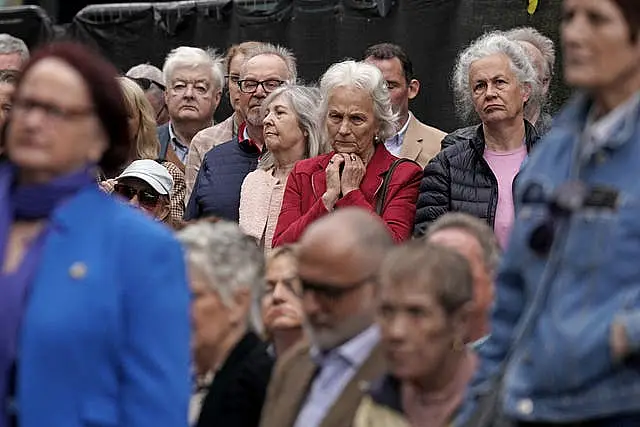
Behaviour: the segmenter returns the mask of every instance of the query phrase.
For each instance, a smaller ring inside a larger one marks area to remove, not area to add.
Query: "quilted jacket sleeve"
[[[441,151],[435,158],[431,160],[424,170],[418,197],[416,215],[414,226],[414,236],[417,237],[424,235],[430,223],[446,213],[450,210],[451,192],[451,173],[446,151]]]

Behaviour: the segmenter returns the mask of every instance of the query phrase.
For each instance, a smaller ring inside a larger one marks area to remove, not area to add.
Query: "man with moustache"
[[[383,355],[379,345],[379,330],[374,324],[376,297],[378,286],[376,279],[378,268],[386,252],[393,247],[393,240],[383,221],[379,217],[358,208],[344,208],[322,218],[310,225],[299,242],[299,275],[303,291],[303,309],[305,313],[310,343],[302,343],[294,347],[279,360],[267,394],[260,427],[350,427],[363,393],[362,384],[384,373]]]
[[[268,94],[284,84],[295,83],[297,73],[295,56],[284,47],[264,43],[246,55],[245,63],[242,67],[238,84],[241,93],[238,104],[246,121],[239,127],[237,136],[230,141],[213,147],[205,156],[195,182],[185,215],[186,220],[213,216],[237,222],[239,218],[239,206],[241,185],[246,175],[256,169],[258,160],[264,149],[261,108],[262,103]]]
[[[185,166],[185,181],[186,185],[185,200],[185,206],[188,202],[205,154],[214,147],[230,140],[237,136],[238,127],[245,121],[239,106],[239,101],[241,93],[238,84],[241,68],[245,61],[245,57],[247,53],[259,47],[261,43],[254,41],[247,41],[229,47],[225,55],[226,81],[230,104],[235,112],[225,120],[199,132],[192,139],[189,152]]]

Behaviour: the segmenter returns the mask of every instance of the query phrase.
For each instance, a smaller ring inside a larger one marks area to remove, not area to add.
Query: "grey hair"
[[[331,65],[321,78],[320,83],[320,88],[323,95],[320,112],[325,130],[328,111],[329,107],[328,100],[330,92],[338,87],[353,87],[364,91],[372,98],[374,114],[379,123],[378,138],[382,143],[397,133],[397,115],[393,113],[388,89],[384,78],[381,72],[376,66],[367,63],[348,60]]]
[[[18,38],[5,33],[1,33],[0,36],[0,54],[6,54],[19,53],[21,57],[23,64],[29,60],[30,55],[29,50],[27,46],[24,41]]]
[[[288,49],[282,46],[269,43],[260,43],[257,47],[248,51],[244,59],[244,64],[249,60],[257,56],[264,55],[271,55],[279,57],[285,62],[287,70],[288,76],[285,80],[289,84],[295,84],[297,81],[297,62],[293,53]],[[244,74],[244,65],[240,74]]]
[[[546,64],[545,71],[546,77],[549,78],[554,74],[554,69],[556,54],[554,42],[534,28],[530,27],[518,27],[505,32],[505,36],[510,39],[516,41],[529,43],[541,52]]]
[[[452,249],[432,244],[425,244],[417,240],[413,240],[391,250],[382,263],[380,271],[380,281],[382,286],[395,286],[400,283],[413,283],[420,284],[424,287],[425,291],[433,294],[437,302],[448,315],[454,314],[457,310],[473,300],[473,277],[469,263],[464,257]]]
[[[132,67],[126,72],[126,76],[132,78],[146,78],[155,82],[165,85],[164,77],[161,70],[153,65],[149,64],[139,64]]]
[[[459,55],[453,71],[453,88],[456,99],[456,105],[458,112],[464,120],[471,118],[475,113],[470,84],[470,67],[476,61],[492,55],[502,54],[507,56],[520,87],[530,87],[529,102],[538,103],[541,98],[541,88],[536,71],[530,59],[522,45],[505,37],[504,32],[496,31],[485,34],[477,39]]]
[[[285,98],[290,105],[297,118],[299,126],[305,137],[306,146],[304,158],[311,158],[327,151],[323,142],[323,134],[320,126],[319,115],[320,92],[317,88],[294,85],[282,87],[272,92],[263,102],[261,106],[261,114],[266,117],[266,110],[274,100],[280,97]],[[259,161],[258,167],[264,170],[270,170],[274,165],[274,157],[270,152],[266,152]]]
[[[194,47],[182,46],[172,50],[166,57],[163,67],[163,76],[166,86],[170,86],[174,71],[178,68],[195,68],[203,66],[210,68],[212,81],[217,90],[223,90],[225,83],[225,73],[224,58],[218,55],[214,49],[205,50]]]
[[[242,232],[237,224],[225,221],[214,223],[200,221],[186,227],[178,233],[177,237],[186,250],[186,257],[190,267],[196,269],[206,277],[211,290],[217,292],[222,303],[228,306],[233,305],[233,294],[239,290],[246,289],[250,291],[252,300],[262,291],[265,271],[264,255],[253,239],[247,236]],[[250,309],[248,321],[256,332],[261,333],[263,328],[259,314]]]
[[[459,230],[468,234],[474,238],[478,243],[482,251],[483,262],[487,271],[491,275],[495,275],[501,255],[501,250],[497,239],[491,227],[484,221],[465,213],[457,212],[454,212],[443,215],[430,225],[424,238],[427,242],[437,232],[445,230]]]

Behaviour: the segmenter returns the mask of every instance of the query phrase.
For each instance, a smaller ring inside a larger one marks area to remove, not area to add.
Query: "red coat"
[[[325,170],[334,152],[299,161],[294,167],[288,178],[281,209],[273,240],[274,247],[287,243],[292,243],[297,241],[309,224],[328,213],[321,198],[326,189],[326,175]],[[396,168],[389,184],[382,217],[396,242],[404,241],[411,236],[415,217],[416,204],[422,171],[418,165],[406,161]],[[378,144],[373,156],[367,166],[365,174],[358,190],[352,191],[337,201],[335,205],[336,209],[349,206],[356,206],[375,212],[376,196],[382,185],[384,175],[397,158],[389,153],[383,144]]]

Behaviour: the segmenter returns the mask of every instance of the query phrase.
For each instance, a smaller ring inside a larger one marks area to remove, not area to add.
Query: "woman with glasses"
[[[525,107],[528,101],[540,98],[541,90],[536,71],[525,49],[520,43],[508,39],[504,34],[497,32],[483,35],[460,54],[454,70],[453,81],[454,90],[461,115],[466,117],[477,116],[482,122],[471,135],[466,128],[455,131],[444,138],[442,145],[446,147],[425,167],[418,200],[414,234],[423,235],[430,224],[438,218],[448,212],[463,212],[487,221],[494,231],[502,248],[506,246],[514,218],[513,182],[528,153],[539,139],[536,130],[524,117]]]
[[[287,86],[273,91],[263,102],[261,106],[263,113],[263,133],[265,145],[268,151],[260,158],[257,170],[249,173],[242,183],[239,212],[239,223],[244,232],[258,240],[267,254],[271,249],[273,236],[278,219],[287,178],[297,161],[314,157],[324,151],[319,122],[318,105],[321,97],[318,90],[301,86]]]
[[[275,357],[279,357],[304,337],[303,325],[304,317],[302,306],[302,288],[297,269],[297,247],[290,245],[284,245],[271,252],[267,258],[264,290],[260,299],[260,307],[266,338],[271,344],[271,349]]]
[[[102,425],[135,426],[185,426],[189,393],[189,295],[182,249],[169,230],[101,192],[96,182],[97,168],[115,176],[129,157],[131,142],[126,109],[116,78],[115,68],[85,47],[71,43],[46,46],[27,63],[17,87],[6,136],[7,161],[0,164],[0,308],[0,426],[7,426],[12,417],[20,427]]]
[[[129,157],[131,162],[142,159],[158,159],[160,146],[158,140],[155,122],[152,116],[152,108],[141,89],[133,79],[125,78],[118,78],[123,94],[128,113],[130,134],[134,143]],[[185,186],[184,174],[173,162],[166,160],[161,162],[171,176],[173,183],[170,195],[170,220],[166,223],[179,224],[182,220],[185,208],[184,202]],[[111,192],[118,181],[114,178],[102,181],[101,186],[106,192]],[[169,160],[174,153],[170,151],[167,156]]]
[[[628,427],[640,425],[640,263],[640,218],[638,214],[640,199],[637,171],[640,166],[640,3],[634,0],[564,0],[561,25],[565,82],[579,90],[556,118],[552,127],[519,176],[515,194],[517,213],[514,229],[496,280],[496,304],[491,321],[492,334],[479,349],[481,365],[469,395],[469,403],[462,417],[472,419],[475,403],[487,390],[493,379],[502,375],[502,384],[496,385],[502,405],[497,408],[516,426],[605,427]]]
[[[323,76],[320,83],[322,93],[321,122],[333,152],[296,163],[288,179],[282,206],[273,241],[273,247],[297,241],[308,225],[331,211],[349,206],[356,206],[376,213],[382,217],[396,242],[402,241],[410,237],[415,213],[415,205],[421,173],[420,166],[410,161],[400,163],[392,172],[388,173],[397,159],[387,151],[383,143],[396,132],[395,117],[392,111],[389,94],[381,72],[373,65],[351,61],[345,61],[331,66]],[[382,187],[386,187],[386,195],[381,194]]]

